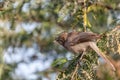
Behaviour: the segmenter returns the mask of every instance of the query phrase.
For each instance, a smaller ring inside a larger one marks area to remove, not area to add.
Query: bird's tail
[[[100,50],[94,42],[90,42],[90,46],[97,54],[103,58],[104,58],[105,61],[109,64],[110,64],[110,65],[114,71],[116,70],[114,66],[110,61],[111,60],[107,60],[109,59],[104,55],[106,54],[102,54],[104,53],[100,51]]]

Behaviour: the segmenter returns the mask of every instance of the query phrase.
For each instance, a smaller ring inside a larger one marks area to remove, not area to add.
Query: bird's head
[[[67,32],[63,32],[59,34],[59,36],[55,38],[55,41],[62,45],[64,45],[65,42],[67,38],[68,34]]]

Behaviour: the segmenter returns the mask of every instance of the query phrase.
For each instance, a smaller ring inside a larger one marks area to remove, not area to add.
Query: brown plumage
[[[82,52],[84,53],[88,48],[89,47],[90,47],[100,56],[105,59],[105,61],[109,64],[110,64],[114,71],[115,71],[115,67],[114,66],[107,58],[99,49],[96,44],[96,40],[101,37],[99,36],[101,35],[95,34],[97,33],[87,32],[81,32],[73,31],[68,33],[66,32],[62,32],[55,40],[61,45],[68,50],[74,53],[78,54]]]

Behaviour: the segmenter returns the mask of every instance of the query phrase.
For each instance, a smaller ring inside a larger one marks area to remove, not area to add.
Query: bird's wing
[[[84,42],[92,41],[96,40],[99,36],[97,34],[90,32],[80,32],[76,35],[75,36],[70,42],[71,46],[72,45],[78,44]]]

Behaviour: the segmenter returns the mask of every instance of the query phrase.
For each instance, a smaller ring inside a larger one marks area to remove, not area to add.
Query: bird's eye
[[[57,41],[60,39],[58,37],[54,39]]]
[[[59,42],[60,44],[64,44],[64,39],[60,39]]]
[[[60,44],[63,45],[65,41],[63,36],[60,36],[54,39]]]

